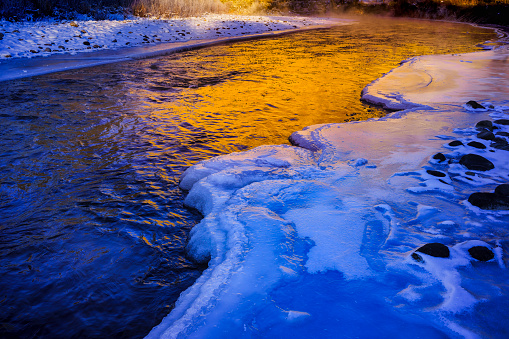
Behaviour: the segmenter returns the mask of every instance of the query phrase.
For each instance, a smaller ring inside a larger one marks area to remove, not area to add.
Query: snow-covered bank
[[[364,92],[372,102],[412,109],[392,114],[387,118],[354,123],[312,126],[292,135],[292,142],[298,146],[265,146],[208,160],[188,169],[182,177],[181,187],[190,190],[186,203],[204,213],[204,220],[192,230],[189,252],[198,260],[210,258],[209,267],[190,289],[184,292],[168,317],[149,334],[148,338],[207,337],[378,337],[480,337],[505,338],[509,332],[505,316],[509,302],[507,261],[509,212],[505,211],[482,210],[468,203],[469,195],[479,191],[492,192],[494,188],[508,182],[509,154],[500,145],[507,141],[509,126],[504,123],[509,117],[508,68],[509,49],[453,56],[435,56],[416,58],[372,84]],[[467,154],[479,155],[490,161],[495,167],[486,171],[466,168],[460,160]],[[445,257],[413,253],[425,243],[441,243],[448,249]],[[488,248],[494,255],[485,262],[475,258],[471,250],[475,247]],[[464,104],[472,99],[481,102],[486,108],[475,109]],[[484,139],[480,132],[493,132],[493,138]],[[475,127],[482,120],[494,120],[491,128],[487,122]]]
[[[507,67],[507,47],[480,53],[459,55],[423,56],[413,58],[405,61],[398,67],[382,78],[369,85],[363,90],[362,99],[373,104],[381,105],[386,109],[399,110],[422,106],[466,102],[477,97],[477,89],[485,87],[487,82],[496,89],[492,92],[488,91],[484,92],[482,99],[487,101],[496,100],[499,93],[508,93],[509,83],[509,67]],[[493,66],[498,64],[500,70],[494,74],[492,70]]]
[[[157,56],[228,41],[266,36],[349,23],[352,21],[323,18],[216,15],[207,15],[200,17],[167,20],[142,18],[125,20],[42,22],[31,22],[13,23],[6,21],[0,21],[0,81],[43,74],[61,70],[84,67],[139,58]]]

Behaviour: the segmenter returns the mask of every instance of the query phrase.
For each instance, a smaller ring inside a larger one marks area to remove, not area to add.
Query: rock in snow
[[[485,210],[509,210],[509,199],[498,195],[494,193],[482,192],[476,192],[471,194],[468,200],[471,204]]]
[[[467,145],[475,148],[482,149],[486,149],[486,146],[483,144],[479,142],[475,141],[472,141],[467,144]]]
[[[446,160],[446,158],[444,154],[440,153],[436,153],[433,157],[433,159],[435,159],[439,161],[440,162],[442,162]]]
[[[504,125],[509,125],[509,119],[499,119],[494,121],[495,124]]]
[[[493,259],[494,258],[494,254],[492,250],[484,246],[475,246],[468,249],[469,254],[475,259],[481,261],[488,261]]]
[[[494,140],[495,138],[495,136],[491,131],[487,130],[483,130],[477,134],[477,138],[485,140]]]
[[[453,141],[448,144],[448,145],[454,147],[461,146],[465,145],[461,142],[462,141],[456,140]]]
[[[470,101],[469,101],[465,104],[475,109],[484,109],[486,108],[477,102],[472,100]]]
[[[486,129],[490,130],[493,129],[493,125],[491,121],[489,120],[482,120],[477,123],[475,127],[477,128],[475,129]]]
[[[468,200],[471,204],[485,210],[509,210],[509,184],[501,184],[496,188],[494,193],[484,192],[476,192],[471,194]]]
[[[447,258],[450,256],[450,252],[449,248],[445,245],[440,243],[429,243],[422,246],[416,250],[416,252],[420,252],[434,257]]]
[[[469,170],[486,171],[490,170],[494,168],[494,164],[492,162],[485,158],[479,155],[473,154],[466,154],[460,159],[459,163],[469,169]]]
[[[498,186],[497,187],[495,190],[495,194],[497,194],[497,195],[509,198],[509,184],[502,184]]]

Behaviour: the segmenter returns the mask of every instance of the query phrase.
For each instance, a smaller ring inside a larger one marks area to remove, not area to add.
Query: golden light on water
[[[332,31],[318,31],[277,38],[239,43],[195,51],[156,60],[142,61],[142,67],[148,68],[146,82],[149,86],[133,93],[144,107],[144,111],[157,115],[159,119],[170,119],[177,129],[187,129],[194,138],[191,143],[198,144],[202,152],[209,150],[211,155],[239,150],[239,145],[253,147],[264,144],[277,144],[288,143],[288,137],[293,132],[314,124],[361,120],[384,115],[385,111],[360,103],[360,93],[365,86],[398,65],[401,60],[420,55],[473,51],[475,43],[495,37],[494,32],[469,26],[445,23],[434,29],[428,22],[405,20],[380,20],[336,28]],[[407,37],[405,30],[419,31],[418,39]],[[160,81],[161,73],[167,77],[164,83]],[[162,134],[172,131],[166,125]],[[378,28],[385,33],[378,34]]]

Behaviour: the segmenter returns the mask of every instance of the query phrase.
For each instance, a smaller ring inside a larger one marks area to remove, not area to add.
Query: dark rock
[[[490,131],[488,130],[484,130],[477,134],[477,138],[485,140],[493,140],[495,139],[495,135]]]
[[[509,132],[497,132],[496,135],[499,136],[507,136],[505,137],[509,136]]]
[[[436,177],[445,177],[446,175],[446,174],[440,171],[432,170],[427,170],[426,172],[431,175],[435,176]]]
[[[4,34],[2,33],[0,33],[0,40],[3,40]]]
[[[412,253],[411,257],[418,262],[419,262],[423,263],[424,261],[422,257],[418,254],[414,252],[415,253]]]
[[[465,104],[475,109],[482,109],[486,108],[478,103],[478,102],[472,100],[470,101],[469,101]]]
[[[509,151],[509,145],[507,144],[503,144],[495,143],[491,145],[491,147],[501,150]]]
[[[472,141],[467,144],[467,145],[475,148],[482,149],[486,149],[486,146],[483,144],[479,142],[473,141]]]
[[[476,174],[474,172],[466,171],[465,174],[471,176],[475,176]]]
[[[475,259],[483,262],[491,260],[494,258],[494,254],[492,250],[484,246],[475,246],[469,249],[468,250],[469,254]]]
[[[460,159],[459,163],[464,166],[469,170],[486,171],[493,169],[494,167],[493,163],[487,159],[481,156],[474,154],[466,154]]]
[[[442,162],[446,160],[445,154],[444,156],[442,153],[438,153],[436,154],[431,158],[438,160],[440,161],[438,162]]]
[[[507,197],[509,198],[509,184],[502,184],[498,186],[497,186],[494,192],[498,195],[500,196]]]
[[[498,144],[505,145],[509,144],[508,143],[508,142],[505,138],[501,137],[495,137],[495,139],[493,141]]]
[[[455,140],[451,142],[447,145],[454,147],[465,145],[460,141],[458,140]]]
[[[504,150],[509,150],[509,144],[506,138],[498,136],[493,140],[493,142],[490,146],[497,149]]]
[[[450,250],[449,249],[446,245],[439,243],[429,243],[422,246],[418,249],[415,251],[419,252],[435,257],[447,258],[450,254]]]
[[[43,51],[46,52],[50,52],[53,51],[49,48],[47,48]]]
[[[477,129],[486,129],[491,131],[493,129],[493,125],[491,121],[489,120],[482,120],[477,123],[475,127]]]
[[[89,44],[90,46],[90,42],[86,41],[84,41],[83,44],[88,46]]]
[[[481,192],[476,192],[471,194],[468,200],[471,204],[485,210],[509,210],[509,198],[495,193]]]
[[[499,120],[495,120],[494,123],[501,125],[509,125],[509,119],[497,119]]]

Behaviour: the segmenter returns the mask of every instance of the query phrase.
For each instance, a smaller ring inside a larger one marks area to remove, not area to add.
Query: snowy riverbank
[[[451,56],[430,56],[413,58],[366,88],[364,98],[372,102],[404,110],[382,119],[351,123],[312,126],[292,135],[291,140],[296,146],[265,146],[208,160],[188,169],[182,177],[181,187],[190,190],[186,203],[202,212],[205,219],[192,230],[189,251],[198,261],[210,258],[209,267],[190,289],[182,294],[173,311],[148,337],[219,337],[226,334],[238,337],[336,337],[338,333],[346,337],[468,337],[504,338],[509,331],[504,316],[509,299],[507,262],[509,213],[504,210],[481,209],[471,204],[468,199],[476,192],[490,192],[508,182],[509,156],[505,147],[509,133],[509,76],[507,65],[509,49],[503,48],[493,51]],[[415,253],[422,245],[439,242],[442,253],[434,253],[425,247]],[[487,167],[468,164],[465,158],[480,159]],[[471,100],[481,102],[484,108],[464,104]],[[478,251],[489,253],[488,257],[476,256]]]
[[[229,41],[281,34],[303,30],[349,23],[352,21],[323,18],[217,15],[207,15],[200,17],[165,20],[160,19],[140,18],[127,20],[78,21],[42,22],[16,22],[0,21],[0,81],[43,74],[63,70],[84,67],[139,58],[152,57]]]
[[[328,19],[297,17],[243,16],[235,15],[206,15],[201,17],[177,19],[134,18],[129,20],[37,22],[16,22],[0,21],[0,32],[2,37],[0,45],[0,55],[1,59],[10,58],[29,58],[37,56],[48,56],[58,54],[69,54],[74,55],[81,52],[88,52],[107,49],[117,49],[129,46],[140,46],[168,42],[184,42],[192,40],[214,39],[221,37],[229,37],[300,28],[319,25],[329,25],[335,21]]]

